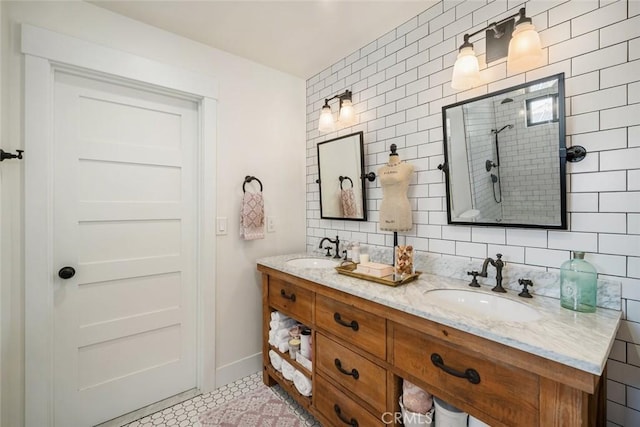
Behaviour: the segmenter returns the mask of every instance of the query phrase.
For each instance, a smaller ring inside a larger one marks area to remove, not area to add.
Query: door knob
[[[69,266],[65,266],[58,271],[58,276],[63,279],[68,279],[72,278],[75,274],[76,272],[74,268]]]

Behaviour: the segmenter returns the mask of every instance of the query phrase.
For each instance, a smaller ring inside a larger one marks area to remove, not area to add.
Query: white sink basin
[[[333,268],[338,265],[337,261],[332,259],[312,258],[298,258],[286,261],[285,264],[292,267],[303,268],[311,268],[320,269]]]
[[[468,314],[499,321],[518,322],[525,322],[537,320],[541,317],[540,313],[533,308],[525,304],[496,295],[472,291],[453,289],[440,289],[427,292],[425,296],[429,302],[464,314]]]

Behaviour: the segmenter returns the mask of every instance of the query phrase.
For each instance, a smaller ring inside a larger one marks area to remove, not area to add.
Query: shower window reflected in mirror
[[[551,94],[540,97],[526,100],[527,127],[558,121],[558,94]]]

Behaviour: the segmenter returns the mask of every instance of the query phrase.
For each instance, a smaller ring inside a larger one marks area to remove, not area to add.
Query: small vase
[[[403,277],[414,273],[414,248],[410,245],[405,246],[395,246],[395,254],[394,265],[395,273]]]
[[[597,271],[588,261],[584,260],[584,252],[578,252],[576,251],[573,258],[563,263],[561,267],[561,276],[560,280],[561,292],[561,306],[568,309],[580,312],[595,312],[596,308],[597,282]]]

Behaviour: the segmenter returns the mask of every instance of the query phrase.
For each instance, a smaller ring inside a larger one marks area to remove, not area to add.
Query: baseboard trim
[[[178,404],[201,394],[200,390],[195,388],[149,405],[100,424],[99,424],[94,427],[121,427],[140,419]]]
[[[228,384],[239,379],[255,373],[262,370],[262,353],[260,352],[223,366],[217,368],[215,377],[216,383],[215,387],[218,388]]]

